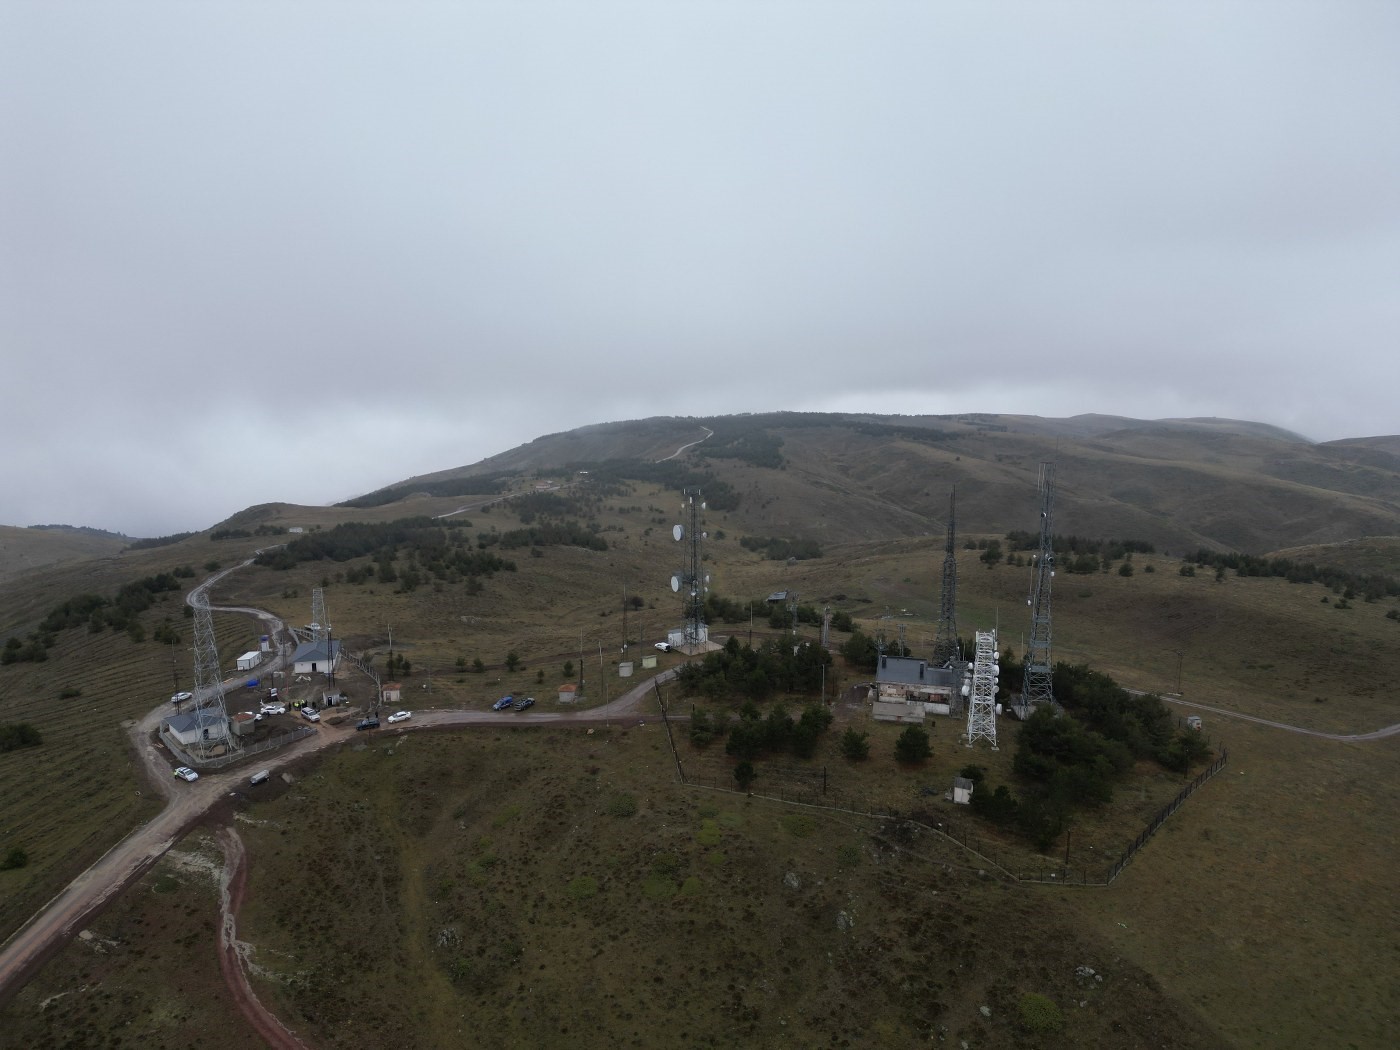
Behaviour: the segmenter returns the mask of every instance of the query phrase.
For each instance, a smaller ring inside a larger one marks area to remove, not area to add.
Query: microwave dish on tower
[[[688,512],[689,522],[673,525],[672,534],[676,542],[685,541],[686,557],[682,568],[671,577],[672,591],[682,594],[684,625],[681,632],[684,645],[694,648],[708,640],[708,634],[704,619],[705,593],[708,589],[709,577],[702,572],[701,543],[707,533],[701,528],[700,513],[706,505],[700,498],[700,489],[688,488],[684,490],[685,501],[682,506],[683,513]]]

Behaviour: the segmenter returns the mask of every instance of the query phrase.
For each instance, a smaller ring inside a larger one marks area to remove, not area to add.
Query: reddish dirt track
[[[221,920],[219,944],[220,967],[232,998],[257,1035],[273,1050],[306,1050],[306,1045],[261,1003],[249,982],[236,932],[237,915],[246,889],[247,873],[246,853],[240,838],[231,827],[219,828],[216,836],[223,851],[225,860],[220,885]]]

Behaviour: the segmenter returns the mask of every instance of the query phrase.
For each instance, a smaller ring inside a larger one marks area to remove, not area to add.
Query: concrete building
[[[949,715],[960,710],[961,676],[952,669],[932,666],[926,659],[881,655],[877,668],[873,715],[877,720],[901,722],[921,722],[927,714]]]
[[[329,673],[333,668],[333,664],[338,666],[341,644],[336,640],[331,640],[328,652],[327,640],[317,640],[300,644],[293,655],[293,670],[295,674]]]
[[[667,640],[672,649],[686,651],[686,627],[668,629]],[[709,642],[708,625],[700,624],[698,629],[697,648],[707,646]]]
[[[176,715],[166,720],[165,727],[180,746],[201,748],[219,742],[229,740],[229,727],[227,719],[211,710]]]

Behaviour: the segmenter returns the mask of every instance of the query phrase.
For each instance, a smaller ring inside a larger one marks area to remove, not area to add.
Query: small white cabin
[[[975,782],[967,778],[955,776],[950,799],[956,804],[968,805],[975,790]]]

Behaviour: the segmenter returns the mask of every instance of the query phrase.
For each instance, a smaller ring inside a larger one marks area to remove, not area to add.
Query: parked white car
[[[171,696],[170,702],[177,704],[193,699],[193,693],[186,691],[178,692]]]
[[[319,722],[321,718],[320,714],[312,708],[306,707],[301,709],[301,713],[306,720],[313,722]]]
[[[199,778],[199,774],[194,770],[185,766],[180,766],[173,769],[173,775],[182,779],[188,782],[193,782]]]
[[[670,644],[667,642],[658,642],[653,645],[658,650],[664,652],[669,652],[671,648]]]
[[[412,711],[399,711],[387,717],[387,721],[392,724],[406,720],[412,717]]]
[[[261,705],[261,713],[264,715],[281,715],[286,714],[287,708],[285,704],[279,702],[277,703],[265,703]]]

